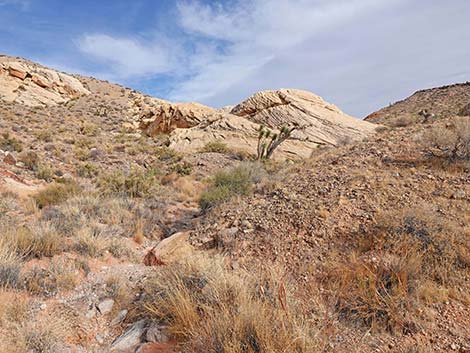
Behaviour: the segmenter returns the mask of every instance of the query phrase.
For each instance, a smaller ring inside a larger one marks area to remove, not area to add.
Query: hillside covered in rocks
[[[175,103],[147,96],[128,88],[92,78],[58,72],[23,59],[0,56],[0,324],[0,352],[237,353],[395,352],[399,353],[470,352],[470,117],[464,108],[469,101],[463,84],[417,92],[413,97],[370,115],[367,121],[357,120],[310,92],[288,89],[258,92],[236,106],[216,109],[196,103]],[[268,160],[256,160],[260,125],[277,133],[285,126],[297,127]],[[416,119],[423,108],[435,114],[431,119]]]

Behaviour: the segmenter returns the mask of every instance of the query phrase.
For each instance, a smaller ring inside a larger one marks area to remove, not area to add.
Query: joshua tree
[[[281,128],[279,133],[275,133],[261,125],[258,131],[259,133],[258,137],[257,154],[257,160],[269,159],[272,155],[276,148],[283,142],[290,137],[293,131],[300,127],[296,124],[290,127],[284,126]]]

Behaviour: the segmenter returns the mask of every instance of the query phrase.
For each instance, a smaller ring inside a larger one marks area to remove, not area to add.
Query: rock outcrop
[[[69,75],[34,64],[22,59],[16,59],[6,56],[0,56],[0,96],[4,101],[14,102],[30,106],[38,106],[57,105],[90,93],[79,80]]]
[[[178,128],[189,128],[195,126],[203,121],[209,116],[215,113],[214,109],[198,103],[172,103],[164,100],[148,97],[138,94],[129,103],[129,115],[131,122],[129,126],[139,129],[149,136],[155,136],[164,133],[169,133]]]
[[[147,135],[154,136],[162,133],[169,134],[170,147],[181,152],[195,152],[209,142],[216,140],[223,141],[229,148],[249,152],[256,151],[259,125],[264,125],[274,130],[278,130],[285,125],[298,125],[299,129],[294,132],[291,139],[282,144],[278,150],[277,156],[307,158],[314,148],[320,145],[337,145],[346,140],[359,140],[374,132],[376,125],[359,120],[343,113],[335,106],[326,102],[321,98],[309,92],[298,90],[285,89],[274,91],[265,91],[257,93],[235,107],[226,107],[217,110],[197,103],[174,103],[138,95],[130,102],[129,115],[131,123],[126,127],[141,130]]]
[[[317,144],[336,145],[345,139],[352,140],[359,140],[373,132],[376,127],[372,124],[354,118],[344,113],[335,106],[325,101],[321,97],[306,91],[290,89],[283,89],[275,91],[262,91],[255,94],[232,109],[231,113],[238,116],[243,117],[255,123],[264,125],[274,129],[286,125],[297,124],[306,128],[295,132],[293,136],[303,140],[312,142]]]

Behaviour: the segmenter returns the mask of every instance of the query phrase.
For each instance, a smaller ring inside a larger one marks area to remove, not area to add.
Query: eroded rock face
[[[90,93],[79,80],[69,75],[54,70],[48,69],[36,64],[30,63],[24,60],[11,58],[6,56],[0,56],[0,97],[7,101],[20,103],[29,106],[35,106],[54,105],[67,102],[67,101]]]
[[[196,103],[174,103],[154,98],[146,97],[142,95],[137,95],[129,104],[129,113],[132,126],[137,127],[149,136],[155,136],[164,133],[169,133],[178,128],[189,128],[197,125],[206,119],[210,115],[216,111],[209,107]]]
[[[232,109],[230,113],[242,117],[258,124],[262,124],[271,128],[278,128],[284,125],[296,124],[307,127],[303,130],[298,130],[293,133],[293,137],[319,144],[338,145],[343,139],[358,140],[364,138],[375,130],[376,126],[345,114],[335,106],[325,101],[321,97],[306,91],[290,89],[282,89],[274,91],[262,91],[255,94]]]

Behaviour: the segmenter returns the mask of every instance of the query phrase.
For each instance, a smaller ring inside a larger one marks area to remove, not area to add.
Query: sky
[[[286,88],[305,89],[321,96],[347,113],[360,118],[388,104],[407,97],[416,90],[452,83],[470,81],[470,0],[223,0],[219,1],[197,0],[82,0],[78,1],[56,0],[0,0],[0,53],[23,57],[62,71],[81,74],[118,83],[157,97],[177,101],[195,101],[215,107],[237,104],[259,90]]]

